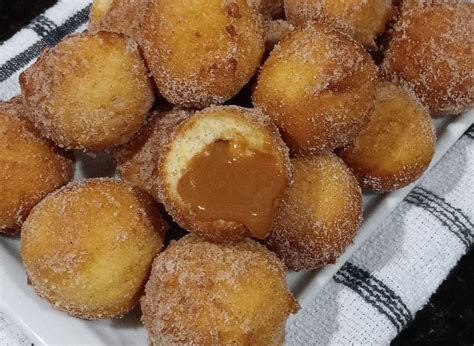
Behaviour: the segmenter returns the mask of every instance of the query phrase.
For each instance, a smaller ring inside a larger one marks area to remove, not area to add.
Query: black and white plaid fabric
[[[26,27],[21,30],[11,39],[2,44],[0,50],[0,100],[5,100],[11,98],[19,93],[18,77],[21,72],[33,62],[43,49],[55,46],[63,37],[76,31],[81,31],[88,19],[91,1],[87,0],[64,0],[58,2],[55,6],[36,18]]]
[[[301,311],[288,328],[287,343],[292,345],[309,344],[387,344],[412,320],[414,315],[427,301],[461,257],[472,247],[474,234],[474,126],[469,130],[434,168],[424,176],[416,187],[378,229],[375,235],[359,249],[312,302]],[[21,71],[30,65],[44,48],[54,46],[66,35],[83,29],[88,17],[90,0],[62,0],[0,47],[0,99],[7,100],[19,93],[18,76]],[[8,329],[9,321],[0,325],[0,344],[16,344],[11,335],[19,335],[17,330]]]

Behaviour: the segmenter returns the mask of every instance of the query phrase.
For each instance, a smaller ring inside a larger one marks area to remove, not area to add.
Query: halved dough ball
[[[286,16],[289,21],[296,25],[300,25],[308,21],[317,20],[332,25],[349,34],[357,41],[367,48],[375,48],[375,38],[384,32],[386,24],[395,12],[391,0],[330,0],[284,0]]]
[[[194,235],[190,235],[172,243],[168,249],[157,257],[153,265],[152,274],[146,286],[146,293],[141,302],[144,323],[148,331],[152,345],[184,344],[209,345],[218,344],[283,345],[285,334],[285,323],[289,315],[297,311],[298,305],[286,286],[285,279],[285,268],[276,256],[255,241],[246,240],[236,244],[216,244],[205,241]]]
[[[279,128],[285,141],[294,155],[307,155],[334,149],[351,141],[360,131],[365,123],[374,100],[377,76],[377,68],[367,53],[346,35],[322,24],[312,23],[291,32],[272,52],[262,68],[253,96],[254,105],[270,116]]]
[[[50,195],[35,207],[23,225],[21,243],[21,254],[29,279],[38,294],[49,301],[53,306],[72,315],[87,319],[119,317],[131,310],[138,302],[149,274],[154,257],[162,247],[164,234],[164,223],[153,203],[145,196],[124,183],[110,179],[93,179],[84,182],[72,184]]]
[[[37,61],[20,76],[23,96],[29,109],[29,116],[42,133],[62,147],[90,151],[100,151],[127,142],[138,129],[144,124],[147,113],[154,101],[154,92],[147,70],[136,43],[120,34],[105,32],[99,32],[94,34],[86,33],[70,36],[50,50],[45,50]]]
[[[379,86],[374,110],[367,126],[350,146],[344,149],[341,156],[357,177],[364,188],[380,192],[398,189],[407,185],[416,180],[426,169],[431,161],[435,150],[436,138],[431,118],[428,112],[416,97],[409,92],[389,82],[385,82]]]
[[[209,107],[189,117],[176,126],[173,130],[164,134],[161,157],[158,166],[160,199],[176,222],[189,231],[194,232],[208,239],[218,241],[232,241],[251,236],[262,239],[268,236],[273,218],[281,199],[289,184],[290,174],[288,151],[281,139],[275,126],[260,111],[233,106]]]
[[[153,0],[149,5],[145,18],[142,33],[145,57],[161,94],[172,104],[193,107],[203,107],[215,103],[222,103],[237,94],[256,72],[264,53],[264,36],[262,20],[257,11],[247,0],[199,0],[195,1]]]
[[[145,191],[153,197],[158,202],[160,202],[158,183],[158,164],[159,158],[162,148],[165,144],[163,142],[169,132],[173,130],[178,124],[191,115],[189,110],[174,109],[169,111],[158,111],[154,113],[152,118],[146,126],[134,136],[132,140],[114,151],[114,156],[117,166],[117,172],[120,178],[132,185]]]
[[[111,31],[125,34],[130,37],[135,38],[139,36],[138,34],[149,0],[94,0],[90,13],[88,28],[91,31]]]
[[[49,142],[40,137],[35,128],[27,121],[22,118],[26,112],[21,102],[21,98],[17,98],[7,102],[0,102],[0,233],[11,233],[17,231],[33,206],[49,193],[64,185],[72,179],[73,173],[73,161]]]
[[[267,246],[276,253],[290,269],[299,271],[314,269],[326,264],[333,263],[351,242],[362,220],[362,193],[357,181],[349,169],[340,158],[332,154],[318,156],[292,159],[293,169],[293,183],[286,195],[281,209],[276,217],[271,234],[267,241]]]
[[[472,50],[474,46],[474,4],[470,3],[455,5],[437,5],[416,7],[403,13],[402,17],[397,24],[383,64],[384,71],[394,81],[405,85],[414,90],[417,95],[428,107],[432,115],[451,115],[460,113],[474,107],[474,60]]]

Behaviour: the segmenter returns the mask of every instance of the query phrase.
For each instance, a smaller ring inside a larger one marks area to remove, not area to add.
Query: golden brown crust
[[[97,319],[123,316],[136,305],[141,295],[155,256],[162,246],[164,235],[164,222],[152,201],[144,194],[127,185],[116,180],[101,178],[71,184],[50,195],[35,207],[25,222],[22,229],[21,254],[28,276],[38,295],[47,300],[56,308],[78,317],[86,319]]]
[[[173,344],[233,344],[278,345],[283,343],[285,323],[288,315],[297,311],[298,305],[285,284],[285,268],[275,255],[253,240],[247,240],[234,244],[216,244],[208,242],[194,235],[189,235],[172,244],[156,258],[149,281],[146,286],[146,293],[141,302],[143,314],[142,319],[148,331],[152,345]]]
[[[170,103],[181,106],[201,108],[213,104],[220,104],[234,96],[251,78],[256,72],[264,53],[264,37],[262,20],[256,9],[245,0],[206,0],[179,2],[172,0],[153,0],[149,4],[143,25],[140,42],[142,42],[146,59],[160,92]]]
[[[347,33],[357,41],[361,43],[364,47],[372,49],[376,48],[375,43],[375,39],[385,31],[386,24],[395,13],[395,10],[391,0],[345,0],[341,1],[321,0],[285,0],[285,11],[288,20],[295,25],[301,25],[308,21],[315,20],[329,24]]]
[[[310,155],[332,150],[351,141],[360,131],[366,122],[368,114],[373,105],[377,78],[377,68],[365,50],[346,35],[326,25],[315,23],[311,23],[295,30],[276,46],[263,66],[252,97],[254,105],[270,116],[279,128],[285,141],[293,155]]]
[[[361,133],[352,144],[343,150],[340,155],[352,170],[363,187],[370,190],[380,192],[390,191],[401,188],[411,183],[421,176],[429,165],[435,151],[436,138],[432,121],[429,113],[413,93],[388,82],[383,82],[378,87],[376,103],[367,127]]]
[[[237,241],[252,235],[248,229],[243,224],[221,220],[206,222],[195,220],[195,216],[191,212],[181,201],[177,200],[175,191],[167,184],[168,176],[165,166],[169,160],[176,160],[176,156],[173,156],[170,150],[172,142],[184,134],[197,122],[201,121],[201,119],[221,114],[252,124],[255,133],[263,134],[273,146],[275,155],[278,155],[285,167],[289,182],[291,175],[291,165],[289,159],[288,149],[279,136],[278,129],[271,123],[270,119],[256,109],[247,109],[235,106],[212,106],[196,113],[170,130],[163,133],[161,149],[157,171],[159,176],[158,183],[159,199],[165,206],[167,211],[179,225],[189,231],[214,241]]]
[[[333,263],[351,242],[362,220],[362,193],[356,179],[343,161],[333,154],[293,159],[293,184],[288,191],[284,199],[280,210],[275,219],[271,235],[267,240],[267,246],[279,256],[289,269],[298,271],[314,269],[326,264]]]
[[[0,229],[0,233],[12,233],[18,231],[32,207],[49,193],[66,184],[72,179],[74,170],[73,161],[70,157],[56,147],[50,142],[40,137],[36,130],[24,117],[26,112],[23,106],[21,97],[17,97],[7,102],[0,102]]]
[[[146,67],[135,42],[120,34],[105,32],[85,33],[69,36],[52,49],[46,49],[35,63],[19,76],[25,103],[29,110],[28,116],[43,135],[53,140],[62,147],[91,151],[100,151],[128,141],[135,132],[139,130],[145,121],[146,116],[154,101],[154,91]]]
[[[413,89],[417,95],[428,107],[432,115],[456,115],[474,106],[474,60],[472,56],[472,48],[474,44],[474,27],[471,22],[474,15],[474,4],[468,3],[455,5],[446,4],[444,5],[416,6],[404,12],[396,26],[383,65],[384,72],[393,81],[406,85],[409,89]]]
[[[171,131],[180,123],[193,113],[190,111],[177,108],[169,111],[156,111],[147,125],[128,143],[118,148],[114,152],[114,157],[117,164],[117,174],[124,180],[133,186],[145,191],[153,197],[156,201],[160,203],[158,184],[159,175],[158,172],[158,164],[162,149]]]

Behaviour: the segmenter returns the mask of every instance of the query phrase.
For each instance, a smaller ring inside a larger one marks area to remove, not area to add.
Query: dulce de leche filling
[[[221,220],[238,222],[245,225],[254,237],[261,239],[266,238],[270,232],[274,210],[288,185],[288,181],[283,163],[276,156],[260,151],[250,150],[244,141],[229,141],[219,140],[208,146],[191,160],[186,172],[180,179],[178,185],[178,192],[183,200],[188,203],[199,221],[212,221]]]

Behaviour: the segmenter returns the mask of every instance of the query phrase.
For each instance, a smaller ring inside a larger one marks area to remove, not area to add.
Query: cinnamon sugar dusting
[[[461,4],[442,4],[427,6],[410,6],[404,11],[395,28],[383,65],[384,72],[393,82],[402,84],[415,91],[416,95],[428,106],[432,115],[454,115],[469,109],[474,106],[474,60],[472,56],[472,47],[474,47],[474,27],[472,20],[474,13],[474,3],[463,3]]]
[[[297,304],[287,289],[284,280],[285,268],[272,253],[254,241],[248,240],[235,244],[214,244],[203,240],[195,236],[187,236],[176,242],[173,242],[167,250],[155,259],[150,279],[146,286],[145,295],[141,301],[144,323],[148,330],[152,344],[189,343],[206,344],[247,342],[262,344],[278,344],[283,342],[285,322],[289,314],[297,311]]]
[[[356,179],[345,164],[336,156],[331,154],[304,158],[293,159],[294,173],[293,183],[283,200],[282,206],[275,219],[272,232],[267,241],[268,247],[278,255],[291,270],[307,270],[314,269],[326,264],[333,263],[351,242],[362,220],[362,193]]]

